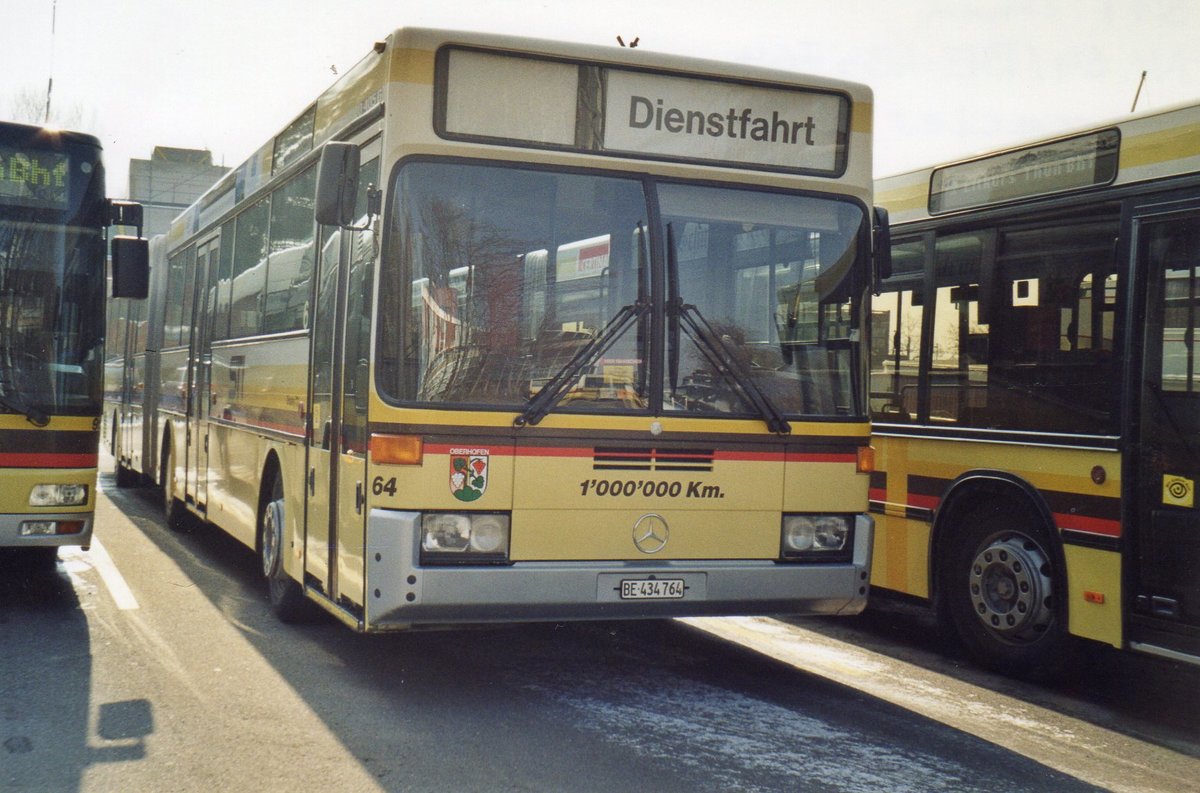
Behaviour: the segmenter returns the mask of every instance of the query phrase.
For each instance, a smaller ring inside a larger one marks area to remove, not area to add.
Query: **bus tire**
[[[1065,576],[1046,532],[1028,512],[993,499],[964,514],[956,526],[941,568],[938,613],[941,624],[952,628],[969,656],[982,666],[1012,676],[1033,680],[1050,680],[1062,674],[1071,664],[1075,641],[1066,631]]]
[[[120,489],[130,488],[136,486],[139,478],[135,472],[123,464],[121,457],[122,451],[119,446],[118,425],[114,419],[112,434],[112,451],[115,462],[114,466],[115,482],[116,487]]]
[[[183,507],[174,494],[176,487],[176,469],[173,445],[168,442],[164,447],[160,469],[160,489],[162,500],[164,517],[168,528],[177,530],[183,527]]]
[[[271,608],[280,620],[286,623],[304,622],[310,613],[309,605],[299,584],[289,576],[284,568],[286,514],[284,494],[281,478],[277,473],[272,473],[269,495],[261,500],[258,521],[258,543],[263,574],[266,581]]]

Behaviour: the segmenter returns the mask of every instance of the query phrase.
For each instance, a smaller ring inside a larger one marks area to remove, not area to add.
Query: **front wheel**
[[[940,617],[951,626],[972,658],[985,667],[1026,679],[1043,680],[1059,676],[1070,663],[1074,642],[1065,629],[1065,578],[1048,541],[1035,522],[1018,511],[1006,510],[994,503],[967,516],[956,528],[960,530],[951,543],[941,574]]]
[[[285,503],[282,483],[277,474],[273,479],[270,496],[264,500],[259,517],[259,544],[263,575],[267,582],[269,598],[272,609],[281,620],[289,623],[303,621],[310,612],[308,603],[298,583],[288,575],[284,568],[285,540]]]

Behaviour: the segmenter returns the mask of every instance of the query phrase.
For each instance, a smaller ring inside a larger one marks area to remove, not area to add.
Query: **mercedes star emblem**
[[[664,518],[659,515],[651,513],[644,515],[638,519],[633,528],[633,541],[639,551],[648,554],[656,553],[665,547],[669,538],[669,528]]]

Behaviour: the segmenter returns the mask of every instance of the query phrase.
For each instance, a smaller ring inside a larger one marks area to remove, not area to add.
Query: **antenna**
[[[1130,111],[1131,113],[1135,112],[1142,88],[1145,82],[1147,75],[1147,71],[1143,70],[1138,85]]]
[[[54,0],[52,4],[51,47],[50,48],[50,71],[47,92],[44,123],[49,125],[53,82],[55,41],[56,35],[56,14],[57,0]]]

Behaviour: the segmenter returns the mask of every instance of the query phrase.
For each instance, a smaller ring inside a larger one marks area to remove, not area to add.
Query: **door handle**
[[[359,480],[356,484],[356,497],[355,502],[357,514],[362,514],[365,503],[365,489],[362,482]]]
[[[310,495],[315,495],[315,468],[310,468],[308,475],[308,486],[310,491]]]

